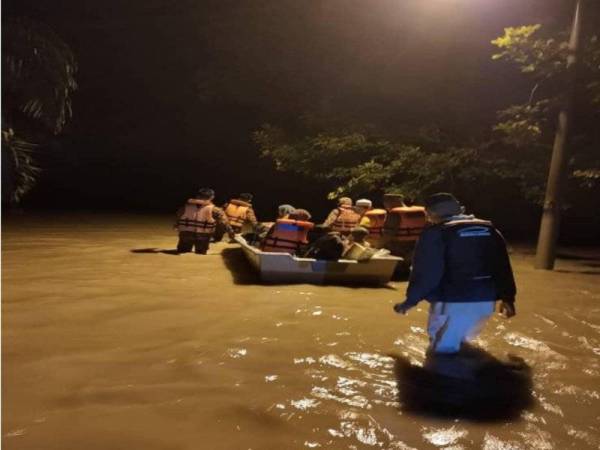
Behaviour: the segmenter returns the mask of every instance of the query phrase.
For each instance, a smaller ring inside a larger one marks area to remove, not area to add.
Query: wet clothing
[[[430,301],[429,331],[432,351],[442,353],[453,353],[458,351],[462,342],[474,336],[483,323],[493,312],[496,300],[514,301],[516,290],[514,278],[505,242],[501,235],[490,222],[477,219],[472,216],[459,215],[450,217],[445,222],[427,227],[421,235],[415,249],[413,265],[406,296],[406,305],[413,306],[423,299]]]
[[[176,227],[179,232],[179,241],[177,247],[179,253],[190,252],[194,247],[196,253],[205,254],[208,249],[210,240],[214,233],[217,225],[222,225],[228,234],[233,234],[233,231],[227,220],[225,213],[211,202],[207,200],[189,199],[183,207],[178,210],[177,217]]]
[[[206,254],[208,250],[210,241],[210,236],[206,236],[200,235],[196,233],[187,231],[180,231],[179,234],[179,238],[177,246],[177,253],[187,253],[193,250],[199,254]]]
[[[463,342],[472,340],[477,337],[487,319],[494,313],[495,301],[487,301],[485,302],[436,302],[431,304],[428,321],[428,333],[430,337],[430,349],[436,353],[457,353],[460,349]]]

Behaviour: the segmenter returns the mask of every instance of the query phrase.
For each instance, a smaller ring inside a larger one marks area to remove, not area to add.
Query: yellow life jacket
[[[225,213],[227,216],[231,226],[235,228],[241,228],[244,224],[247,218],[248,209],[252,206],[248,203],[237,199],[232,199],[227,205],[225,209]]]
[[[416,241],[426,225],[425,207],[417,206],[404,206],[394,208],[389,211],[384,230],[386,234],[391,234],[393,240],[400,241],[414,242]]]
[[[177,227],[178,231],[187,231],[202,234],[211,234],[215,232],[216,222],[213,216],[213,212],[214,206],[211,201],[194,199],[189,199],[186,203],[183,214],[180,217],[177,222]]]
[[[261,246],[261,250],[267,252],[271,252],[288,253],[293,254],[298,250],[301,244],[307,243],[307,232],[315,226],[312,222],[300,221],[285,219],[279,219],[265,238]]]
[[[339,214],[331,226],[331,230],[344,234],[348,234],[352,228],[358,226],[361,219],[361,215],[353,207],[343,205],[338,207]]]
[[[378,237],[382,235],[387,215],[387,211],[384,209],[371,209],[365,213],[365,217],[369,218],[369,223],[368,228],[370,237]]]

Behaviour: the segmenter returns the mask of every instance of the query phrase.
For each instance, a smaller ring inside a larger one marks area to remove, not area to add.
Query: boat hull
[[[397,264],[402,261],[402,258],[391,256],[375,256],[367,261],[360,262],[352,260],[327,261],[308,258],[301,258],[285,253],[262,252],[258,249],[247,244],[243,237],[239,236],[234,239],[240,244],[246,258],[253,267],[260,275],[262,281],[272,283],[301,283],[324,284],[384,284],[390,281]]]

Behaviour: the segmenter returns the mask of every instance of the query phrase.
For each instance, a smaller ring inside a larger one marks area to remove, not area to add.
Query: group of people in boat
[[[275,222],[259,222],[252,206],[253,194],[243,193],[218,208],[213,202],[216,193],[211,189],[203,188],[178,211],[176,227],[179,232],[178,252],[183,253],[193,251],[205,255],[211,242],[219,242],[226,233],[231,240],[245,229],[252,230],[244,235],[247,242],[265,252],[289,253],[297,256],[327,260],[350,259],[362,260],[368,259],[380,249],[386,249],[395,255],[409,257],[415,243],[426,224],[424,207],[406,205],[401,194],[384,194],[382,208],[374,208],[371,200],[362,198],[355,202],[349,197],[340,197],[336,206],[322,223],[314,223],[310,211],[287,204],[279,205]]]

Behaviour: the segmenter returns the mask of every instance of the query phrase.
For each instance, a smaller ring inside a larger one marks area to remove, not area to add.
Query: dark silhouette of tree
[[[3,21],[2,33],[2,134],[3,202],[18,202],[27,191],[34,185],[39,168],[35,165],[34,152],[54,135],[61,133],[72,114],[71,97],[77,86],[75,79],[77,65],[73,53],[60,37],[45,25],[23,18],[10,18]]]

